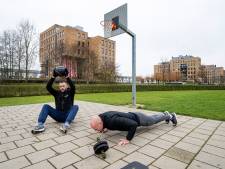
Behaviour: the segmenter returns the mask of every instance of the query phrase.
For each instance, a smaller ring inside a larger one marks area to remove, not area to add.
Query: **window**
[[[78,41],[78,46],[80,46],[80,41]]]
[[[102,50],[102,54],[104,54],[104,48],[100,49]]]
[[[85,47],[85,43],[83,41],[82,43],[82,47]]]
[[[80,55],[80,49],[78,49],[78,55]]]
[[[102,40],[102,46],[104,46],[104,40]]]

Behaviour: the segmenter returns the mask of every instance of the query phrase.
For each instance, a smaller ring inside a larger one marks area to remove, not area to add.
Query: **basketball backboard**
[[[104,15],[104,21],[100,23],[104,26],[104,36],[105,38],[109,38],[123,33],[125,32],[120,28],[114,27],[113,23],[118,23],[124,27],[127,28],[127,4],[125,4],[105,14]]]

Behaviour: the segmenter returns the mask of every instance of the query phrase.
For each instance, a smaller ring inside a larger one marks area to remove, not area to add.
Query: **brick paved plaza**
[[[47,120],[45,132],[37,135],[32,135],[30,131],[33,127],[43,104],[24,105],[20,106],[0,107],[0,169],[17,169],[21,168],[30,169],[52,169],[56,168],[75,169],[119,169],[133,161],[138,161],[146,165],[151,169],[182,169],[186,168],[191,169],[210,169],[225,168],[225,122],[195,118],[184,116],[178,116],[179,125],[174,127],[163,122],[150,127],[143,127],[138,129],[134,138],[130,144],[122,147],[117,145],[120,138],[124,138],[127,132],[111,131],[106,132],[103,137],[109,141],[110,148],[107,152],[107,158],[102,160],[93,155],[93,151],[92,147],[96,140],[98,134],[89,127],[89,120],[91,116],[108,110],[131,111],[136,111],[133,109],[120,106],[115,106],[93,103],[76,101],[80,108],[78,114],[67,135],[60,132],[59,128],[61,124],[57,123],[50,119]],[[144,111],[149,114],[154,112]]]

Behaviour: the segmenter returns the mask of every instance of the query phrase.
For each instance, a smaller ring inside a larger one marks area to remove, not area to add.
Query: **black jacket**
[[[126,113],[114,111],[109,111],[99,115],[103,122],[103,128],[106,128],[112,130],[128,131],[128,133],[126,137],[127,140],[131,140],[134,136],[137,127],[140,126],[140,122],[138,116],[134,113],[128,112],[130,113]]]
[[[49,92],[54,96],[55,100],[56,110],[63,112],[68,112],[73,105],[74,103],[75,87],[70,79],[71,78],[67,78],[67,81],[70,86],[66,91],[62,92],[58,90],[56,90],[52,87],[53,81],[54,83],[55,78],[51,78],[48,82],[46,87]]]

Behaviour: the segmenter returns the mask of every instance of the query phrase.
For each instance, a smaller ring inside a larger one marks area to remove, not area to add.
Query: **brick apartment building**
[[[70,77],[76,77],[80,79],[85,79],[87,75],[89,76],[91,75],[86,73],[88,65],[88,59],[95,56],[95,66],[96,64],[99,68],[103,61],[112,62],[115,64],[115,41],[109,40],[99,36],[93,37],[88,37],[88,33],[84,31],[82,27],[78,26],[74,27],[68,26],[63,26],[55,24],[40,34],[40,54],[41,76],[44,77],[50,77],[53,70],[56,66],[62,65],[68,68],[70,73]],[[104,49],[104,55],[101,50]]]
[[[177,57],[172,57],[172,59],[168,62],[162,62],[157,65],[154,65],[154,76],[155,80],[160,81],[168,82],[171,81],[183,81],[198,82],[211,84],[220,83],[224,83],[225,74],[224,73],[224,68],[222,67],[216,67],[216,65],[201,65],[201,58],[187,55],[183,56],[181,55]]]

